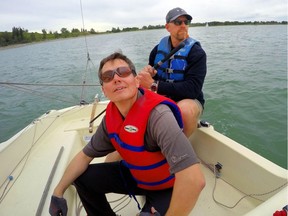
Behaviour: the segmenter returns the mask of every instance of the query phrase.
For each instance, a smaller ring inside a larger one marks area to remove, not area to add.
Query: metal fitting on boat
[[[200,123],[200,127],[210,127],[210,123],[204,120],[201,120]]]
[[[221,170],[223,166],[221,163],[217,162],[217,164],[215,164],[215,174],[218,179],[221,175]]]

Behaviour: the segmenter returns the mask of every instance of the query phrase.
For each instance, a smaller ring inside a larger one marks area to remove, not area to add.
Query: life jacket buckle
[[[174,70],[170,68],[166,68],[165,71],[167,73],[173,73]]]

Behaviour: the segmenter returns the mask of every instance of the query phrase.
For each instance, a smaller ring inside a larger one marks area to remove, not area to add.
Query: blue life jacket
[[[200,42],[197,41],[190,37],[185,40],[185,46],[178,51],[167,61],[162,64],[157,70],[157,74],[159,78],[159,80],[171,82],[183,81],[184,79],[184,73],[185,69],[187,66],[187,57],[191,49],[195,43],[199,44],[200,46]],[[157,53],[154,61],[154,65],[160,61],[170,53],[172,48],[171,45],[170,38],[169,36],[162,38],[158,46]]]

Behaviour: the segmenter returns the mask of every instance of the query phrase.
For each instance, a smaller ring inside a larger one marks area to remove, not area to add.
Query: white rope
[[[116,213],[128,206],[132,199],[132,198],[127,195],[125,195],[120,198],[120,199],[112,201],[108,201],[110,202],[108,203],[119,202],[113,209]],[[120,205],[124,205],[123,206],[116,210],[116,207],[117,209]],[[125,205],[124,202],[126,201],[128,200],[128,201]]]

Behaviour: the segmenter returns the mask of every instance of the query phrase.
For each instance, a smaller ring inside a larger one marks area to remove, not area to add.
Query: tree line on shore
[[[62,38],[77,37],[87,35],[124,32],[144,30],[159,29],[165,28],[165,25],[156,25],[154,26],[151,25],[147,26],[143,26],[142,28],[134,27],[127,27],[122,29],[113,27],[112,29],[105,32],[101,32],[95,31],[92,27],[90,30],[73,28],[70,32],[68,29],[63,27],[60,32],[56,31],[55,32],[49,31],[42,29],[42,33],[32,32],[28,32],[28,30],[21,27],[13,27],[11,32],[0,32],[0,47],[8,46],[11,45],[20,44],[50,40]],[[283,24],[287,25],[287,21],[278,22],[276,21],[267,21],[269,22],[257,21],[252,22],[250,21],[246,22],[230,21],[223,22],[213,21],[214,22],[200,23],[194,23],[190,24],[190,27],[207,26],[207,25],[211,27],[214,26],[237,25],[268,25]]]

